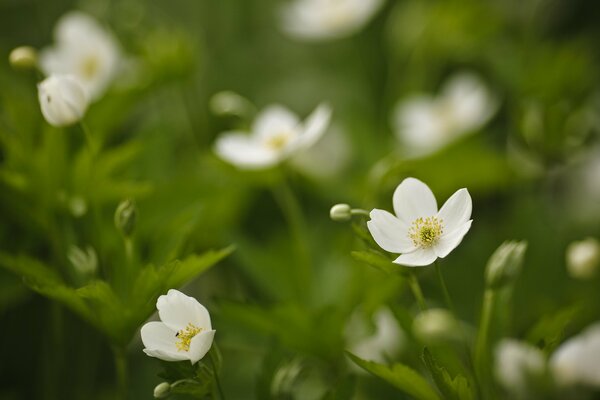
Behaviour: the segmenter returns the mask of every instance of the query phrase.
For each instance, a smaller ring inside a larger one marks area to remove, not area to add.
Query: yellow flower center
[[[409,229],[408,236],[413,242],[415,246],[422,247],[429,247],[434,244],[443,233],[443,220],[439,219],[436,217],[430,217],[424,218],[420,217],[414,221]]]
[[[203,328],[200,328],[191,323],[187,323],[189,324],[183,329],[177,332],[175,336],[179,339],[176,343],[177,351],[189,351],[190,346],[192,338],[201,332]]]
[[[97,73],[99,69],[100,64],[98,58],[94,56],[89,56],[82,62],[81,67],[81,72],[84,78],[88,79],[92,79]]]
[[[288,142],[292,135],[288,132],[281,132],[274,135],[266,140],[266,145],[272,149],[277,150],[281,150]]]

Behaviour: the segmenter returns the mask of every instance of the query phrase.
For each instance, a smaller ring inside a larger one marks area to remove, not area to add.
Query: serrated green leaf
[[[460,374],[457,374],[453,379],[444,367],[438,364],[429,350],[425,347],[422,358],[439,390],[446,400],[470,400],[474,399],[474,394],[467,378]]]
[[[367,371],[391,384],[397,388],[418,400],[441,400],[441,398],[435,390],[433,389],[428,381],[416,371],[406,365],[397,363],[391,367],[362,359],[350,353],[347,353],[351,360],[359,366]]]
[[[393,263],[386,257],[380,253],[376,251],[372,250],[367,250],[365,251],[352,251],[351,256],[357,261],[365,263],[370,266],[375,268],[385,273],[394,275],[401,274],[405,272],[401,267]]]

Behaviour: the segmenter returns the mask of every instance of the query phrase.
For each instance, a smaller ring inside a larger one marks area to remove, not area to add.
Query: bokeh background
[[[600,54],[600,6],[585,0],[388,0],[359,30],[341,39],[308,42],[286,35],[277,16],[284,0],[154,1],[82,1],[0,0],[0,109],[0,252],[13,255],[26,254],[55,267],[65,279],[77,287],[67,256],[70,246],[94,246],[101,267],[116,268],[124,261],[120,237],[113,224],[113,213],[121,199],[135,198],[139,213],[134,239],[138,259],[155,264],[235,243],[237,251],[184,288],[209,308],[223,359],[222,383],[228,399],[401,398],[402,393],[351,366],[343,350],[351,348],[361,330],[375,331],[373,317],[382,309],[391,310],[400,332],[387,358],[412,362],[419,357],[411,347],[410,319],[416,308],[402,276],[392,277],[352,259],[349,252],[362,248],[350,224],[332,222],[327,215],[332,204],[343,202],[368,210],[376,207],[391,210],[391,193],[404,177],[415,176],[430,185],[440,204],[458,188],[467,187],[473,198],[473,227],[461,245],[441,264],[460,318],[474,326],[479,319],[485,263],[494,249],[507,239],[526,240],[530,245],[508,314],[505,335],[531,339],[540,323],[558,324],[566,337],[600,318],[598,279],[578,280],[567,275],[564,252],[571,241],[600,236],[599,58]],[[64,307],[30,290],[18,275],[0,269],[0,399],[50,399],[113,398],[114,375],[109,343],[101,334]],[[52,43],[52,28],[61,15],[75,9],[89,13],[114,32],[130,62],[103,98],[90,107],[85,121],[105,145],[94,169],[81,154],[86,145],[79,128],[57,129],[46,124],[38,108],[35,74],[11,70],[7,54],[18,45],[42,48]],[[224,89],[241,94],[259,109],[280,102],[304,117],[325,100],[333,109],[332,126],[311,152],[285,170],[286,180],[301,204],[312,264],[311,284],[299,289],[291,270],[298,259],[276,192],[281,170],[243,172],[215,157],[212,147],[220,132],[251,123],[251,118],[219,115],[211,108],[211,97]],[[486,125],[429,154],[407,158],[392,123],[395,104],[417,92],[437,94],[450,76],[463,70],[477,74],[498,100],[498,108]],[[143,354],[138,336],[129,344],[131,398],[151,398],[161,365]],[[424,267],[417,272],[429,304],[444,304],[433,271]],[[363,320],[360,330],[350,321]],[[346,389],[354,397],[341,397]]]

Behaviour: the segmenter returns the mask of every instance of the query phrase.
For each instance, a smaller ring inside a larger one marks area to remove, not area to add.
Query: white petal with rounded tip
[[[215,146],[215,153],[224,160],[242,169],[257,169],[266,168],[275,165],[280,161],[280,154],[264,145],[248,135],[241,132],[224,132],[217,140]]]
[[[441,97],[443,102],[452,109],[452,118],[455,122],[456,135],[464,134],[477,129],[486,122],[494,113],[497,107],[496,101],[492,96],[481,80],[476,75],[469,73],[461,73],[453,77],[445,86]]]
[[[325,132],[327,130],[331,117],[332,110],[327,104],[321,104],[308,116],[304,125],[304,130],[296,139],[293,145],[305,149],[311,146],[317,142]]]
[[[564,385],[574,385],[578,384],[598,388],[600,387],[600,370],[598,361],[600,358],[600,324],[596,323],[578,335],[568,340],[559,346],[550,359],[550,366],[554,377],[559,384]]]
[[[429,248],[419,248],[413,251],[413,252],[401,254],[398,258],[393,261],[394,263],[410,267],[426,266],[432,264],[437,258],[436,254],[431,247]]]
[[[471,219],[451,232],[443,234],[434,245],[433,248],[436,255],[441,258],[445,257],[454,249],[460,244],[463,238],[469,230],[473,221]]]
[[[280,105],[270,105],[263,110],[256,118],[253,124],[252,129],[253,136],[261,140],[264,140],[276,135],[283,133],[288,133],[292,134],[298,132],[301,126],[300,121],[296,115],[286,108]]]
[[[172,288],[167,294],[159,297],[157,301],[157,307],[160,319],[172,330],[177,331],[184,329],[190,323],[199,328],[212,330],[209,314],[205,307],[200,304],[195,298],[186,295]]]
[[[439,106],[435,99],[430,96],[424,95],[416,95],[397,104],[393,113],[392,121],[397,137],[405,144],[412,149],[420,149],[432,151],[444,145],[448,139],[446,133],[444,123],[439,117]]]
[[[145,324],[141,329],[141,338],[144,345],[147,349],[154,350],[159,350],[169,352],[177,352],[176,341],[177,343],[176,332],[162,322],[153,321]]]
[[[87,95],[82,85],[75,77],[68,75],[51,75],[38,85],[38,96],[42,113],[48,123],[54,126],[61,127],[71,125],[80,120],[84,115],[88,105]]]
[[[416,219],[420,217],[431,217],[437,215],[437,203],[434,195],[428,186],[420,180],[413,178],[405,178],[396,189],[393,195],[393,204],[396,215],[407,224],[411,224]]]
[[[472,212],[472,201],[469,193],[467,189],[464,188],[457,191],[446,201],[437,214],[438,219],[442,221],[445,232],[452,232],[469,220]]]
[[[198,361],[203,358],[210,349],[212,345],[214,337],[216,330],[211,330],[209,331],[201,332],[201,333],[193,337],[190,344],[189,355],[190,361],[194,364]]]
[[[385,210],[375,209],[370,212],[370,219],[367,223],[368,228],[372,236],[379,246],[388,252],[397,253],[405,253],[414,250],[415,246],[408,236],[408,232],[409,226],[399,219]]]

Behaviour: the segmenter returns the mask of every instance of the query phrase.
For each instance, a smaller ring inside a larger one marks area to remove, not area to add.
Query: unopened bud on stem
[[[526,242],[509,241],[502,244],[492,255],[487,263],[486,272],[486,283],[489,289],[499,289],[511,283],[516,279],[520,272],[522,267],[524,256],[527,246]]]
[[[115,213],[115,225],[118,230],[126,237],[130,237],[134,231],[137,217],[137,210],[134,200],[128,199],[121,202],[118,206]]]
[[[334,221],[341,222],[345,222],[350,220],[353,215],[358,215],[369,216],[369,214],[366,210],[358,209],[353,209],[350,205],[341,203],[343,204],[337,204],[333,206],[330,210],[330,218]]]
[[[171,385],[167,382],[163,382],[159,384],[154,388],[154,398],[165,398],[170,395],[171,389]]]
[[[12,67],[17,70],[25,70],[36,69],[38,60],[37,51],[33,47],[27,46],[21,46],[12,50],[9,56],[9,62]]]
[[[596,274],[600,264],[600,243],[595,239],[591,237],[580,241],[572,242],[567,248],[566,253],[567,271],[571,277],[579,279],[587,279],[591,278]]]

